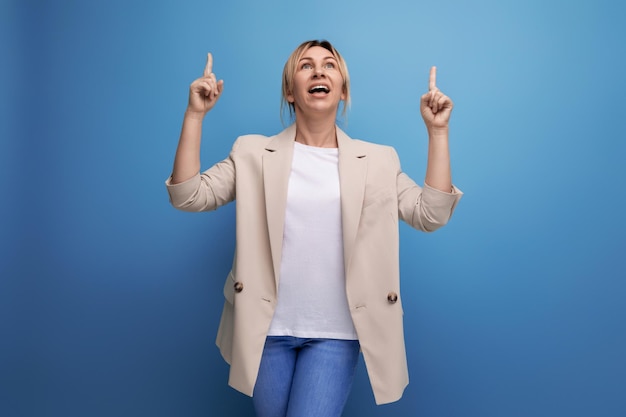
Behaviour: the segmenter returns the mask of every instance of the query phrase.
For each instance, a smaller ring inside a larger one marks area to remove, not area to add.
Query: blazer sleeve
[[[414,180],[401,170],[400,162],[396,150],[391,148],[392,158],[397,169],[397,176],[396,181],[398,197],[398,210],[399,218],[414,228],[426,232],[431,232],[443,226],[449,221],[456,206],[463,194],[456,186],[453,186],[450,193],[443,192],[426,184],[422,187],[416,184]]]
[[[227,158],[217,163],[205,171],[197,174],[188,180],[181,183],[171,184],[171,176],[166,180],[165,184],[169,194],[170,202],[175,208],[185,211],[196,212],[214,210],[234,200],[236,196],[236,173],[235,164],[236,152],[239,145],[239,139],[234,144],[230,153]]]

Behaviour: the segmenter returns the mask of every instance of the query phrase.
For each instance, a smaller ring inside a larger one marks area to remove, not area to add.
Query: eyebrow
[[[334,56],[330,55],[323,58],[321,59],[324,60],[332,60],[337,61],[337,60]],[[311,61],[314,59],[310,57],[301,57],[298,62],[305,60],[309,60]]]

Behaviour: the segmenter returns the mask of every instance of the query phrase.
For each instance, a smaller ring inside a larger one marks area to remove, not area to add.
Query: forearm
[[[186,111],[184,118],[181,133],[175,157],[171,183],[174,184],[183,182],[191,178],[199,172],[201,167],[200,158],[200,151],[203,119],[204,115]]]
[[[429,141],[427,167],[425,182],[430,186],[443,192],[450,193],[452,189],[449,145],[448,134],[448,127],[442,129],[429,131]]]

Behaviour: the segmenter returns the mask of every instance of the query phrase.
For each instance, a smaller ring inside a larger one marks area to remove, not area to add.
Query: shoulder
[[[238,137],[235,141],[233,145],[233,150],[250,150],[260,148],[265,148],[268,143],[270,142],[272,137],[259,134],[246,134]]]
[[[252,157],[260,155],[264,153],[272,139],[272,136],[267,136],[259,134],[246,134],[238,137],[233,143],[230,156],[235,159]]]
[[[372,161],[380,161],[381,163],[385,163],[395,165],[400,162],[396,151],[393,146],[376,143],[368,140],[349,138],[350,147],[354,149],[354,153],[365,156]]]
[[[354,150],[358,153],[377,155],[383,155],[396,154],[395,150],[392,146],[380,144],[369,140],[365,140],[348,136],[344,131],[338,128],[337,131],[340,144],[350,148]]]
[[[295,137],[295,126],[292,125],[274,136],[267,136],[259,134],[249,134],[238,137],[233,146],[233,151],[243,150],[244,151],[272,150],[277,150],[285,147],[292,143]]]
[[[352,139],[357,146],[368,151],[378,153],[384,153],[395,152],[395,149],[391,146],[360,139]]]

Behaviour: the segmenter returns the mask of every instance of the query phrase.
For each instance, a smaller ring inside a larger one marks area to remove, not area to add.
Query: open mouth
[[[313,86],[308,92],[311,94],[319,93],[323,93],[328,94],[330,91],[328,87],[323,85],[315,85],[317,86]]]

